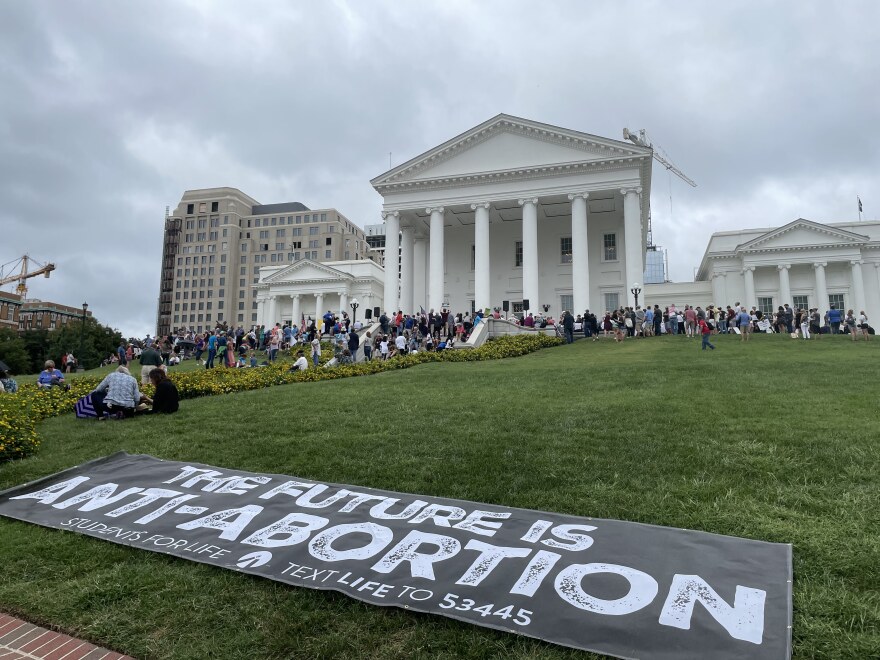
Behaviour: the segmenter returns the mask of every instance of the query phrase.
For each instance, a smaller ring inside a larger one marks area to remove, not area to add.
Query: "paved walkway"
[[[97,647],[87,642],[39,627],[0,612],[0,660],[134,660],[128,656]]]

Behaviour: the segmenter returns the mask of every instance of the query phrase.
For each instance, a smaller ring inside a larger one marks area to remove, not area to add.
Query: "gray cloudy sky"
[[[166,1],[0,0],[0,264],[26,253],[58,265],[51,279],[31,279],[30,296],[78,306],[85,300],[100,320],[131,336],[154,332],[164,210],[190,188],[234,185],[264,203],[298,200],[313,208],[335,207],[360,225],[378,222],[381,199],[368,182],[392,163],[396,165],[501,112],[619,140],[623,126],[644,129],[700,187],[671,179],[656,164],[652,201],[655,242],[668,249],[673,280],[691,279],[712,231],[783,224],[799,217],[825,222],[857,220],[856,194],[864,201],[866,219],[880,217],[880,1],[673,2],[461,0],[413,1],[170,0]]]

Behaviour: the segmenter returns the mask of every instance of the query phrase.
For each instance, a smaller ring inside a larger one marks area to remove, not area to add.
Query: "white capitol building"
[[[541,311],[548,305],[552,316],[565,309],[579,313],[635,304],[631,286],[644,280],[653,151],[649,148],[501,114],[372,179],[372,186],[383,197],[382,214],[385,225],[384,271],[376,263],[362,269],[352,262],[302,263],[261,269],[257,292],[263,324],[345,309],[348,301],[358,298],[365,309],[414,311],[447,307],[454,311],[500,307],[507,300],[512,311]],[[880,222],[822,224],[799,218],[783,226],[715,233],[710,239],[694,282],[644,285],[639,304],[677,305],[742,304],[770,310],[786,302],[795,307],[850,308],[880,315]]]

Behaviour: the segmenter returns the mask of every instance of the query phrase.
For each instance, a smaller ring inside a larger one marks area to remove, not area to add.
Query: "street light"
[[[634,296],[635,302],[635,306],[638,307],[638,299],[639,295],[642,291],[641,285],[637,282],[633,284],[630,290]]]
[[[353,315],[352,318],[352,324],[353,326],[356,321],[356,311],[359,306],[359,301],[355,298],[350,302],[350,306],[352,310]]]
[[[82,365],[83,363],[83,343],[84,333],[88,303],[84,302],[82,305],[82,311],[83,311],[81,327],[79,347],[79,364]],[[79,366],[78,364],[77,370],[79,370]]]

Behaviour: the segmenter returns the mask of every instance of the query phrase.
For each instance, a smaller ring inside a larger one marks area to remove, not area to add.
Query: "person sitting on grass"
[[[145,397],[146,402],[152,404],[152,408],[147,412],[151,414],[170,414],[178,411],[179,407],[179,396],[177,388],[169,378],[164,370],[160,368],[156,368],[150,372],[149,377],[155,389],[153,398]]]
[[[11,377],[7,371],[0,369],[0,391],[7,393],[16,393],[18,390],[17,382]]]
[[[139,390],[137,380],[131,376],[129,369],[124,366],[119,366],[115,371],[107,375],[95,389],[94,393],[103,394],[103,401],[98,403],[93,396],[93,403],[99,419],[103,418],[106,413],[119,419],[132,416],[137,412],[144,410],[150,399],[142,395]]]
[[[304,350],[300,350],[296,352],[297,358],[294,364],[290,369],[291,372],[300,371],[304,371],[308,370],[308,362],[304,355]]]
[[[38,375],[38,386],[41,388],[50,388],[56,386],[62,386],[69,390],[69,386],[66,385],[63,373],[59,370],[55,368],[55,363],[51,360],[47,360],[44,365],[44,370]]]

